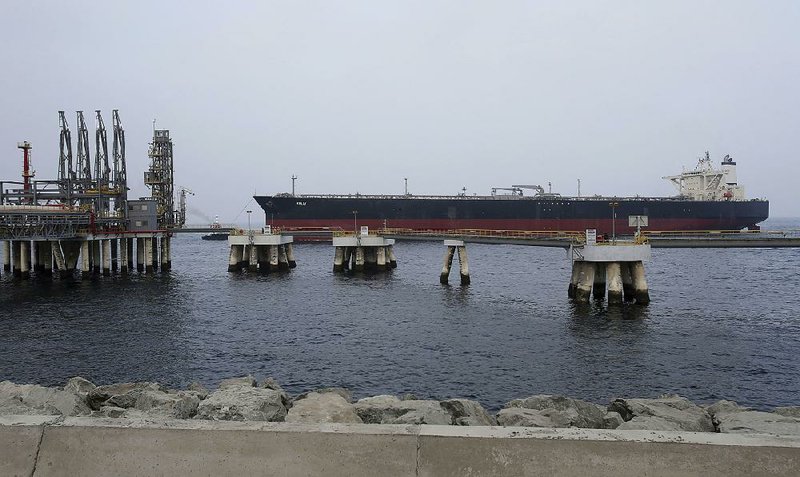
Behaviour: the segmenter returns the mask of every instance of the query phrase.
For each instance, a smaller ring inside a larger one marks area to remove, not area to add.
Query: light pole
[[[612,210],[612,245],[616,245],[615,223],[616,221],[616,209],[619,205],[619,202],[615,201],[608,203]]]
[[[297,176],[293,174],[291,177],[292,181],[292,195],[294,198],[295,194],[295,182],[297,178]]]
[[[404,178],[405,186],[404,188],[405,192],[406,197],[408,194],[408,177]]]
[[[247,213],[248,221],[248,233],[250,233],[251,227],[251,216],[252,210],[247,210],[246,213]]]
[[[357,210],[353,210],[352,212],[354,216],[354,231],[357,235],[358,231],[357,220],[357,215],[358,211]]]

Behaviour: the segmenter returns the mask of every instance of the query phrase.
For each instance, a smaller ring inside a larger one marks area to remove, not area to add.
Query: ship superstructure
[[[675,185],[679,196],[690,200],[713,201],[745,200],[745,194],[744,187],[738,184],[736,169],[736,162],[728,155],[724,156],[720,169],[714,169],[710,155],[707,151],[704,156],[699,159],[697,165],[693,171],[685,171],[678,175],[663,177]]]

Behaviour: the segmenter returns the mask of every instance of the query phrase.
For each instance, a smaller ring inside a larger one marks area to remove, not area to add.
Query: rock
[[[411,400],[418,400],[419,398],[415,395],[411,393],[405,393],[399,398],[404,401]]]
[[[293,405],[286,416],[286,422],[321,423],[363,423],[362,419],[358,416],[352,404],[339,394],[334,392],[323,393],[311,392],[305,395],[303,399],[295,400]]]
[[[158,383],[146,382],[139,382],[135,383],[123,383],[99,386],[91,390],[87,396],[87,401],[90,407],[95,410],[99,410],[101,406],[114,406],[124,408],[130,408],[134,407],[138,397],[143,390],[163,391],[163,389]]]
[[[547,428],[560,428],[569,427],[570,421],[563,416],[560,412],[553,410],[546,410],[544,411],[519,407],[511,407],[500,410],[497,415],[497,424],[504,426],[542,427]]]
[[[280,392],[270,389],[258,388],[248,385],[234,385],[230,384],[212,393],[204,400],[200,402],[197,411],[196,419],[221,420],[284,421],[287,411]]]
[[[497,425],[496,421],[478,402],[464,399],[453,399],[444,401],[439,404],[452,415],[452,424],[462,426],[488,426]]]
[[[616,399],[609,405],[608,410],[618,412],[626,422],[636,417],[657,417],[673,424],[676,430],[700,432],[715,432],[715,427],[708,412],[690,401],[680,396],[671,395],[661,397],[657,399]],[[650,421],[661,426],[667,426],[659,421]],[[624,428],[620,425],[619,429]]]
[[[125,416],[128,410],[126,409],[114,406],[102,406],[99,411],[94,411],[93,416],[101,417],[116,418],[121,418]]]
[[[261,385],[262,388],[270,389],[282,392],[284,392],[283,388],[281,387],[277,381],[273,377],[269,377],[265,379],[265,380]]]
[[[606,429],[616,429],[625,422],[622,418],[620,414],[617,412],[610,411],[605,413],[603,420],[604,423],[603,428]]]
[[[650,416],[635,416],[630,421],[624,422],[615,429],[620,430],[642,430],[665,431],[678,431],[683,430],[678,422],[670,421],[660,417]]]
[[[757,411],[746,411],[742,412],[719,415],[719,432],[726,433],[751,433],[768,434],[784,436],[800,436],[800,419],[773,413]]]
[[[37,385],[18,385],[8,381],[2,381],[0,385],[0,414],[17,414],[32,415],[36,414],[51,415],[76,416],[89,415],[91,411],[85,402],[83,398],[73,393],[56,388],[50,388]]]
[[[452,423],[452,416],[436,401],[425,400],[403,401],[394,396],[385,395],[361,399],[353,405],[356,412],[365,423],[388,424],[435,424],[448,425]]]
[[[200,400],[193,391],[180,391],[176,393],[168,393],[160,391],[148,390],[143,390],[137,397],[134,407],[138,410],[151,415],[170,417],[181,419],[187,419],[193,417],[197,412]]]
[[[710,405],[705,408],[708,413],[713,417],[720,415],[733,413],[747,411],[751,409],[740,406],[734,401],[724,400],[720,400]]]
[[[604,408],[595,404],[580,400],[558,395],[535,395],[527,398],[514,400],[508,403],[507,407],[517,407],[542,411],[549,411],[546,415],[551,417],[554,421],[560,423],[565,420],[569,422],[568,427],[592,428],[599,429],[604,428],[605,424],[604,418],[606,413]]]
[[[187,390],[193,392],[195,396],[197,396],[200,400],[204,399],[208,396],[209,392],[202,384],[197,381],[194,381],[188,385]]]
[[[784,406],[782,407],[778,407],[774,408],[773,412],[782,416],[800,418],[800,406]]]
[[[231,378],[225,379],[220,382],[218,389],[223,389],[230,386],[247,386],[254,387],[258,384],[252,376],[248,375],[248,376],[236,378]]]
[[[79,395],[85,398],[88,393],[97,387],[94,384],[84,378],[80,377],[73,377],[68,380],[64,387],[64,391],[70,392],[74,394]]]

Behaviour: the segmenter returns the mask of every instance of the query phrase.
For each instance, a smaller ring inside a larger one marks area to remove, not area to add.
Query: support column
[[[296,268],[297,264],[296,265],[295,257],[293,251],[293,245],[292,243],[288,243],[286,244],[285,245],[285,249],[289,268]]]
[[[575,298],[575,292],[577,288],[577,284],[579,279],[580,263],[582,262],[574,261],[572,263],[572,269],[570,283],[568,289],[568,298]]]
[[[12,241],[12,249],[13,271],[13,276],[17,278],[21,276],[21,241]]]
[[[144,272],[145,266],[145,238],[136,238],[136,270],[140,273]]]
[[[237,264],[238,270],[243,270],[247,269],[249,258],[249,247],[245,245],[239,245],[240,252],[238,256],[239,258],[239,263]]]
[[[128,270],[134,270],[134,261],[135,255],[134,240],[133,238],[124,239],[127,241],[127,251],[128,249],[127,262]]]
[[[588,302],[590,297],[593,283],[594,282],[595,268],[594,263],[582,261],[577,263],[579,264],[579,270],[578,281],[575,292],[575,300],[581,302]]]
[[[390,245],[386,247],[389,266],[392,268],[397,268],[397,262],[396,257],[393,251],[393,245]]]
[[[344,270],[352,270],[352,261],[353,257],[354,249],[353,247],[343,247],[344,252],[343,253],[343,266]]]
[[[22,279],[26,279],[30,278],[30,241],[24,240],[20,242],[21,261],[20,266],[20,275]]]
[[[109,240],[110,242],[110,247],[111,271],[115,273],[119,270],[118,249],[118,239],[113,238]]]
[[[161,268],[162,272],[166,272],[170,270],[169,251],[169,238],[165,236],[161,238],[160,250],[161,260],[160,259],[161,264]]]
[[[606,264],[601,262],[595,264],[595,272],[592,291],[594,299],[601,301],[605,298],[606,290]]]
[[[257,273],[258,265],[257,246],[253,244],[247,245],[248,251],[248,272]]]
[[[91,277],[91,246],[90,241],[84,240],[81,244],[81,277],[85,279]],[[59,263],[59,269],[61,266]]]
[[[153,241],[156,239],[152,238],[144,238],[144,255],[145,269],[145,273],[150,274],[154,273],[154,269],[153,264],[155,259],[154,256],[154,247]]]
[[[65,265],[67,273],[71,275],[75,270],[77,268],[80,251],[80,243],[73,240],[61,242],[61,246],[64,256]]]
[[[334,261],[333,270],[335,272],[340,272],[344,271],[344,255],[345,247],[341,247],[337,246],[335,249]]]
[[[159,267],[159,240],[157,236],[155,236],[149,239],[151,244],[150,247],[151,258],[149,263],[152,264],[152,272],[158,271]]]
[[[101,255],[101,240],[93,240],[89,243],[92,248],[93,272],[96,274],[100,274],[102,262]]]
[[[634,291],[634,295],[636,299],[636,304],[645,305],[649,304],[650,300],[648,287],[645,276],[645,270],[642,262],[640,260],[636,262],[631,262],[630,267],[632,276]]]
[[[172,263],[171,258],[171,237],[166,237],[168,238],[165,238],[167,244],[165,248],[166,257],[167,257],[165,262],[167,267],[166,270],[171,270]]]
[[[40,261],[41,273],[46,276],[52,276],[52,264],[53,260],[52,247],[52,243],[48,241],[44,241],[39,243],[40,256]]]
[[[633,283],[630,266],[630,262],[620,262],[621,271],[621,275],[623,286],[624,302],[631,302],[635,300],[635,296],[634,292]]]
[[[608,305],[617,304],[621,304],[623,301],[623,286],[621,272],[621,267],[619,262],[609,262],[606,267],[606,277],[608,288]]]
[[[52,256],[55,262],[55,264],[59,272],[59,276],[63,279],[68,278],[71,274],[66,264],[66,260],[64,251],[62,245],[61,241],[53,241],[51,246],[52,250]],[[87,270],[88,268],[88,261],[87,263]]]
[[[354,260],[353,271],[358,272],[363,272],[365,267],[365,253],[363,247],[357,246],[359,247],[355,247],[354,254],[355,255]]]
[[[40,267],[40,250],[37,241],[34,241],[29,242],[31,249],[31,270],[37,274],[41,272]]]
[[[242,250],[243,246],[237,245],[230,245],[229,259],[229,263],[228,272],[238,272],[240,269],[240,264],[243,252]]]
[[[103,276],[111,276],[111,240],[105,239],[100,241],[102,248],[102,272]]]
[[[452,246],[448,246],[445,255],[444,259],[444,263],[440,277],[440,284],[448,284],[449,276],[456,247]]]
[[[379,271],[385,271],[387,268],[386,251],[386,247],[376,247],[376,266]]]
[[[7,240],[2,242],[2,258],[3,272],[11,272],[11,252],[12,242]]]
[[[457,248],[459,259],[460,269],[460,273],[461,285],[469,285],[470,281],[469,268],[467,254],[465,246],[461,246]]]
[[[272,244],[269,248],[269,256],[270,270],[278,270],[279,264],[279,256],[278,247]]]
[[[285,245],[278,245],[278,256],[279,264],[278,266],[279,270],[285,271],[290,269],[287,256],[286,251]]]
[[[270,269],[269,262],[268,246],[264,245],[256,246],[256,252],[258,264],[258,268],[259,272],[264,274],[269,273]]]
[[[129,239],[122,238],[119,242],[119,251],[120,273],[123,275],[127,275],[129,271]]]

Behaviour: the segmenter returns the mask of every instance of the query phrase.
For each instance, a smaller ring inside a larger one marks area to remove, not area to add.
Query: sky
[[[38,179],[56,178],[58,158],[58,110],[64,110],[76,138],[75,110],[85,110],[92,140],[95,108],[102,110],[109,129],[112,109],[118,109],[126,132],[130,197],[148,196],[142,180],[153,127],[168,129],[173,140],[176,187],[190,188],[188,223],[204,224],[217,214],[223,223],[246,223],[246,208],[263,217],[250,196],[291,191],[291,175],[297,175],[296,193],[404,193],[404,177],[412,194],[488,194],[492,187],[552,183],[552,191],[575,196],[580,178],[582,195],[672,195],[676,191],[662,177],[693,168],[706,149],[717,163],[727,153],[737,161],[739,179],[749,197],[769,198],[772,217],[800,217],[797,195],[800,136],[800,2],[790,1],[506,1],[161,1],[110,2],[4,1],[0,13],[0,179],[18,179],[22,170],[17,141],[30,140]]]

